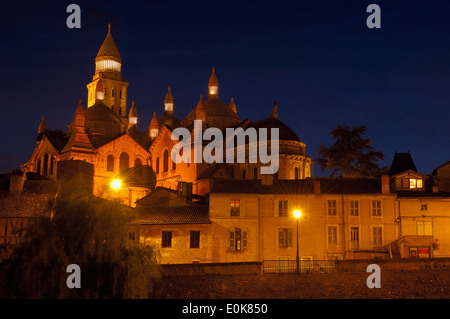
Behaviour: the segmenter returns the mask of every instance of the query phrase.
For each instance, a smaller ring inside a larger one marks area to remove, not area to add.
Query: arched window
[[[159,172],[159,168],[160,164],[159,157],[157,157],[155,163],[155,173],[158,174]]]
[[[41,160],[38,160],[37,163],[36,173],[39,174],[41,174]]]
[[[294,172],[294,179],[296,180],[300,179],[299,168],[297,167],[295,167]]]
[[[114,97],[114,88],[112,88],[111,92],[111,96]]]
[[[137,158],[135,160],[134,166],[138,166],[142,165],[142,163],[141,159]]]
[[[253,173],[254,177],[254,180],[257,180],[258,178],[258,168],[256,167],[254,167],[254,172],[253,170],[254,175]]]
[[[52,155],[50,158],[50,175],[53,175],[54,171],[54,158]]]
[[[120,156],[120,170],[121,172],[129,168],[129,157],[127,153],[123,152]]]
[[[112,155],[108,155],[107,158],[107,171],[114,171],[114,157]]]
[[[47,176],[48,172],[48,168],[49,158],[48,154],[46,153],[44,156],[43,162],[44,160],[43,171],[43,175],[46,176]]]
[[[163,172],[167,172],[168,171],[169,163],[169,159],[168,150],[165,150],[163,154]]]

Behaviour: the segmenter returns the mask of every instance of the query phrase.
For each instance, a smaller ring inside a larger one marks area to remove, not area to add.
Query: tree
[[[53,217],[36,221],[28,231],[28,240],[14,251],[11,257],[0,263],[0,286],[6,287],[3,298],[143,298],[147,298],[151,292],[153,280],[159,276],[155,252],[151,246],[131,245],[127,242],[127,227],[133,217],[117,202],[109,201],[92,196],[66,195],[56,201]],[[66,271],[68,264],[78,264],[81,269],[81,288],[68,289],[65,281],[69,275]]]
[[[338,125],[328,133],[333,136],[335,142],[329,147],[323,144],[320,147],[318,152],[319,158],[315,159],[322,171],[328,170],[332,170],[331,176],[335,176],[339,171],[343,177],[356,176],[361,176],[374,175],[380,173],[380,168],[375,162],[383,160],[385,155],[379,151],[375,151],[373,146],[370,145],[371,139],[361,137],[367,132],[367,126],[362,126],[352,127],[345,125]]]

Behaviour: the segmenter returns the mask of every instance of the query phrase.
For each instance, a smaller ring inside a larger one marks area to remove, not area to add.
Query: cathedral
[[[128,109],[128,82],[122,78],[122,59],[111,33],[111,25],[95,59],[95,71],[91,82],[87,84],[88,96],[86,104],[81,99],[74,109],[74,116],[66,131],[48,129],[44,116],[38,128],[37,145],[28,162],[22,165],[22,170],[26,173],[32,172],[50,179],[57,179],[58,163],[70,160],[84,161],[93,165],[93,195],[106,198],[119,198],[124,204],[134,207],[136,201],[150,193],[157,186],[176,190],[181,181],[192,185],[192,194],[204,195],[209,193],[212,180],[218,179],[245,180],[254,180],[272,178],[283,180],[304,179],[310,176],[311,159],[306,154],[305,147],[294,131],[278,119],[277,106],[276,102],[267,118],[257,120],[241,119],[238,114],[238,109],[232,97],[229,105],[219,99],[219,82],[214,69],[209,79],[206,99],[198,92],[192,93],[201,97],[199,101],[184,118],[176,113],[176,101],[169,85],[164,100],[164,115],[158,119],[155,111],[151,119],[139,118],[137,108],[133,101]],[[259,173],[262,163],[247,161],[243,163],[175,163],[171,158],[171,149],[180,141],[171,139],[172,131],[181,127],[193,132],[195,120],[202,120],[202,130],[213,127],[225,132],[226,128],[241,128],[270,129],[275,128],[279,130],[279,168],[277,173],[270,176],[264,176]],[[119,190],[110,188],[113,179],[120,179],[122,184]],[[138,122],[147,124],[144,130],[139,130]]]

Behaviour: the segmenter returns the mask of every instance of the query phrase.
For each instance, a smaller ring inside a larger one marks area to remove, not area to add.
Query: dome
[[[295,141],[300,142],[299,138],[295,132],[285,124],[277,118],[273,116],[269,116],[271,117],[265,119],[254,122],[248,126],[255,128],[259,133],[259,128],[267,128],[267,134],[268,140],[270,140],[271,134],[271,128],[279,128],[279,140]]]
[[[111,122],[116,123],[121,125],[125,125],[124,124],[121,118],[113,111],[105,105],[99,101],[97,101],[94,105],[90,107],[85,111],[86,117],[86,122]]]
[[[133,117],[137,117],[137,111],[133,100],[132,102],[132,107],[130,108],[129,117],[129,118]]]
[[[205,100],[204,99],[202,104],[206,112],[206,122],[207,126],[212,127],[224,128],[229,127],[234,127],[241,122],[241,121],[237,114],[226,104],[218,99],[209,99]],[[196,114],[197,106],[189,113],[185,119],[188,125],[196,119]]]
[[[208,86],[218,86],[218,79],[215,73],[214,66],[212,69],[212,73],[209,79]]]

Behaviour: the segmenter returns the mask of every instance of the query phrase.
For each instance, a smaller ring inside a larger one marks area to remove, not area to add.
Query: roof
[[[267,139],[270,140],[271,138],[271,128],[278,128],[279,140],[285,140],[300,141],[297,135],[294,131],[281,121],[277,118],[273,116],[268,117],[268,118],[251,123],[248,127],[252,127],[256,129],[259,134],[259,128],[267,128]]]
[[[189,206],[177,206],[173,207],[161,206],[157,207],[153,206],[138,209],[138,217],[134,221],[134,223],[143,224],[151,224],[153,225],[158,224],[162,225],[175,224],[208,224],[212,222],[209,219],[209,207],[205,205],[191,205]]]
[[[410,153],[398,153],[396,152],[392,163],[389,171],[389,175],[391,176],[410,170],[417,172],[417,169]]]
[[[123,122],[121,118],[117,114],[104,104],[102,102],[98,101],[94,104],[94,105],[86,109],[85,113],[86,115],[86,122],[95,122],[99,121],[106,122],[114,122],[118,124],[123,125]]]
[[[320,181],[320,194],[382,194],[381,182],[381,178],[309,178],[298,180],[274,180],[271,185],[266,185],[262,184],[261,180],[214,180],[211,190],[211,194],[218,193],[268,194],[291,194],[289,195],[314,194],[314,181]]]
[[[112,36],[110,30],[110,24],[109,26],[107,35],[100,48],[96,57],[96,60],[100,58],[106,57],[113,58],[119,62],[121,63],[122,61],[118,49]]]

